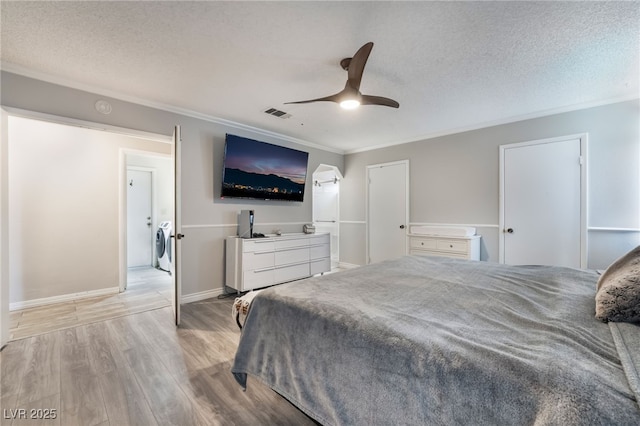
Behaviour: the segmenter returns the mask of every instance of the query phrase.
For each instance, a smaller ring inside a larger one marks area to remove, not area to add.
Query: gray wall
[[[120,191],[119,178],[121,174],[119,158],[122,149],[153,152],[157,155],[171,155],[171,145],[127,136],[17,117],[9,117],[9,237],[10,303],[17,303],[72,294],[110,289],[117,292],[119,280],[120,204]],[[172,174],[168,185],[171,189]]]
[[[367,165],[405,159],[410,160],[410,222],[475,225],[482,236],[482,260],[498,261],[499,185],[499,145],[588,132],[588,267],[593,268],[605,268],[611,261],[640,243],[640,102],[636,100],[554,115],[409,143],[345,156],[344,178],[341,188],[341,219],[348,222],[341,228],[341,261],[354,264],[364,264],[366,244],[365,222],[365,170]],[[628,228],[625,230],[603,230],[598,228]]]
[[[236,212],[244,208],[256,209],[257,231],[268,232],[280,227],[284,232],[300,231],[302,223],[311,221],[311,172],[321,163],[335,165],[343,172],[340,206],[341,228],[340,261],[353,264],[365,264],[365,192],[364,179],[366,165],[404,159],[410,159],[411,177],[411,223],[438,223],[475,225],[483,238],[482,259],[498,261],[498,145],[589,132],[589,267],[600,268],[625,251],[640,243],[640,191],[639,104],[637,100],[560,114],[343,156],[252,131],[135,104],[48,83],[2,71],[2,105],[137,130],[170,135],[175,123],[183,128],[183,222],[185,226],[183,294],[188,295],[220,289],[224,278],[224,237],[235,233]],[[308,151],[310,156],[307,192],[304,203],[242,202],[219,199],[224,136],[227,132]],[[107,99],[113,106],[113,112],[107,116],[97,113],[93,106],[97,99]],[[637,231],[598,230],[594,228],[629,228]]]
[[[182,211],[183,233],[187,237],[183,240],[183,295],[196,295],[221,289],[224,281],[224,237],[236,233],[236,214],[240,209],[250,208],[256,211],[256,231],[267,233],[278,227],[284,232],[301,232],[302,224],[312,221],[312,195],[311,174],[319,164],[331,164],[343,170],[343,155],[322,150],[246,129],[169,112],[57,85],[2,71],[2,105],[10,107],[164,135],[172,135],[174,125],[181,125],[183,145],[182,170]],[[309,152],[309,165],[304,203],[253,201],[243,202],[219,198],[225,136],[227,132]],[[107,99],[114,109],[110,115],[99,114],[93,107],[98,99]]]

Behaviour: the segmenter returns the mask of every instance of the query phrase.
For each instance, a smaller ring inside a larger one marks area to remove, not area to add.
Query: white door
[[[182,270],[181,266],[182,252],[181,241],[184,236],[181,232],[181,139],[180,126],[175,126],[173,137],[173,143],[172,147],[174,160],[174,210],[173,233],[171,237],[171,241],[173,245],[172,250],[173,255],[172,260],[172,268],[174,279],[174,290],[172,294],[172,302],[176,327],[180,325],[180,310],[181,298],[182,276]]]
[[[396,258],[405,255],[407,251],[408,200],[409,176],[408,171],[409,165],[407,160],[396,162],[367,166],[368,197],[367,208],[367,263],[375,263],[383,260]]]
[[[503,262],[509,264],[537,264],[576,267],[586,267],[586,226],[584,181],[586,183],[586,160],[585,155],[586,137],[575,136],[501,146],[501,183],[502,203],[501,235]]]
[[[152,173],[147,171],[128,169],[127,172],[127,267],[153,266],[153,245],[155,241],[155,236],[152,227]]]

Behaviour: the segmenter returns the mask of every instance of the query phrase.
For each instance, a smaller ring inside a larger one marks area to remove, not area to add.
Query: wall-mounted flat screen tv
[[[226,138],[221,197],[247,198],[269,200],[303,201],[308,161],[308,152],[301,151],[237,136],[227,133]]]

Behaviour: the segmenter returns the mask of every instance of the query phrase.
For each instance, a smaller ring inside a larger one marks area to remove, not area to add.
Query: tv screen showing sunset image
[[[233,135],[227,134],[226,139],[221,197],[251,198],[256,199],[270,200],[303,201],[307,170],[308,153],[293,149],[254,140]]]

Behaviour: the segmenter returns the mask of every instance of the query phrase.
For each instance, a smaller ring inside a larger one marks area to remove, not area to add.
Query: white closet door
[[[375,263],[383,260],[396,258],[407,254],[408,193],[408,161],[397,162],[368,166],[367,171],[368,184],[367,229],[368,253],[368,263]]]
[[[130,268],[134,267],[153,266],[153,245],[155,242],[155,235],[152,228],[152,175],[151,171],[133,170],[127,170],[127,266]]]
[[[581,150],[581,138],[573,138],[548,142],[509,145],[503,146],[503,241],[504,263],[511,264],[540,264],[581,268],[582,250],[582,225]]]

